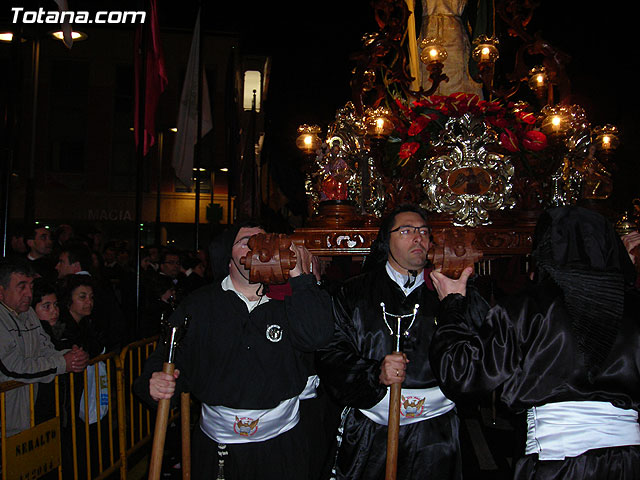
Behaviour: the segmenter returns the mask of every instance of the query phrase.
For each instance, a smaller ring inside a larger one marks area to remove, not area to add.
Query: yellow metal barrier
[[[130,344],[121,351],[119,358],[118,392],[119,398],[119,403],[123,407],[118,409],[119,423],[123,427],[118,430],[122,447],[120,451],[121,459],[120,466],[122,479],[126,478],[127,466],[127,458],[149,442],[153,435],[154,419],[150,412],[133,394],[133,382],[141,373],[144,362],[155,349],[157,342],[157,336]]]
[[[119,468],[115,460],[115,452],[119,450],[114,438],[113,432],[114,428],[120,428],[114,418],[113,410],[119,408],[112,394],[114,379],[113,375],[117,369],[119,358],[118,353],[112,352],[91,359],[87,368],[80,374],[70,374],[70,404],[77,407],[71,409],[71,426],[73,457],[74,478],[105,478]],[[85,412],[96,411],[96,417],[94,423],[78,418],[79,407]],[[103,418],[101,414],[101,397],[103,388],[107,391],[107,411]],[[82,378],[82,387],[79,400],[75,399],[77,392],[75,382],[78,377]],[[91,385],[88,378],[91,369],[94,379]],[[90,397],[93,397],[93,407],[90,407]],[[102,364],[103,376],[100,370]]]
[[[0,428],[1,466],[2,480],[17,478],[36,478],[57,469],[59,479],[63,478],[60,460],[59,409],[56,405],[56,417],[50,421],[35,425],[34,403],[35,403],[34,384],[25,384],[15,381],[0,382]],[[29,389],[30,413],[30,430],[6,437],[6,415],[7,393],[20,388]],[[58,377],[53,380],[57,399],[58,391]]]
[[[141,373],[144,362],[154,350],[158,341],[157,336],[129,344],[119,353],[104,354],[90,360],[89,365],[82,373],[72,373],[56,376],[54,386],[56,408],[54,419],[35,425],[35,398],[33,386],[13,381],[0,383],[0,442],[2,453],[2,480],[11,479],[7,474],[8,461],[7,448],[13,438],[18,436],[42,438],[42,430],[58,432],[56,447],[69,448],[62,440],[66,436],[70,437],[72,465],[64,465],[58,452],[58,463],[49,463],[50,469],[38,466],[39,470],[32,469],[25,478],[37,478],[55,468],[58,472],[58,478],[81,478],[102,479],[113,476],[118,470],[120,479],[126,479],[128,458],[152,439],[155,417],[133,394],[133,382]],[[17,388],[30,388],[30,429],[12,437],[6,437],[6,393]],[[68,387],[68,404],[74,408],[68,408],[69,425],[61,427],[60,377]],[[89,401],[92,396],[97,415],[94,424],[79,418],[80,404],[84,412],[90,412],[92,408]],[[108,405],[107,412],[100,416],[101,396]],[[171,420],[175,420],[181,412],[177,409],[172,412]],[[94,372],[92,384],[88,378],[90,368]],[[114,397],[113,383],[117,386]],[[76,387],[81,380],[82,388]],[[53,432],[48,438],[57,435]]]

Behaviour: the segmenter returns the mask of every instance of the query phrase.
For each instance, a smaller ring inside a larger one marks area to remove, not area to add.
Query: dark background
[[[242,53],[269,55],[272,59],[271,79],[265,105],[267,116],[264,159],[269,162],[280,187],[289,198],[292,210],[304,210],[305,204],[300,169],[302,157],[295,147],[296,128],[302,123],[317,124],[325,128],[334,118],[336,110],[350,100],[349,82],[353,66],[349,56],[360,49],[361,38],[365,33],[377,31],[370,2],[366,0],[328,0],[315,2],[303,1],[203,1],[203,28],[207,31],[242,32]],[[614,124],[621,130],[621,145],[615,157],[614,179],[616,188],[611,203],[613,208],[620,211],[630,208],[630,200],[640,195],[637,183],[640,168],[636,153],[640,144],[637,128],[638,93],[635,88],[639,62],[636,50],[634,17],[625,12],[627,3],[615,0],[588,7],[585,2],[542,0],[528,29],[531,33],[539,31],[545,39],[571,56],[569,71],[574,101],[584,108],[592,125]],[[158,7],[161,29],[192,29],[200,2],[193,0],[179,1],[159,0]],[[130,10],[143,8],[143,1],[105,0],[69,0],[70,10]],[[17,0],[3,3],[6,7],[0,8],[0,20],[5,24],[12,6],[44,6],[46,10],[55,8],[53,1],[23,2]],[[500,59],[503,69],[508,67],[508,59]]]
[[[360,48],[362,34],[377,31],[370,2],[361,0],[328,0],[321,2],[241,2],[213,8],[205,5],[206,28],[236,28],[243,32],[245,50],[271,55],[274,62],[267,106],[268,116],[268,161],[294,164],[299,155],[294,147],[296,127],[303,123],[316,123],[324,127],[333,120],[336,111],[350,99],[349,82],[353,65],[348,57]],[[640,170],[637,152],[640,145],[637,116],[640,104],[636,87],[640,63],[633,34],[636,30],[635,17],[626,12],[627,3],[615,1],[587,5],[586,2],[542,0],[528,28],[530,33],[538,32],[556,47],[571,56],[568,71],[572,86],[573,102],[583,107],[592,126],[614,124],[621,130],[621,145],[615,157],[614,177],[616,189],[610,205],[618,211],[629,209],[631,199],[640,196],[638,181]],[[300,189],[290,185],[289,193],[300,193]],[[503,68],[508,68],[509,60],[503,58]]]

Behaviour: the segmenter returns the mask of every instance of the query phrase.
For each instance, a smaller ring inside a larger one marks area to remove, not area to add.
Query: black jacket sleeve
[[[430,361],[443,391],[449,398],[460,400],[490,392],[498,387],[513,375],[521,362],[522,356],[516,330],[506,310],[500,306],[496,306],[486,313],[479,310],[474,313],[472,300],[459,294],[450,294],[440,304],[439,326],[432,340],[430,348]]]
[[[383,398],[386,392],[386,387],[380,383],[379,379],[381,360],[369,358],[357,348],[360,343],[357,331],[353,324],[353,315],[359,315],[359,311],[350,304],[346,291],[342,288],[333,299],[333,308],[335,323],[335,329],[333,337],[326,347],[321,350],[318,355],[318,371],[325,386],[335,399],[342,404],[357,408],[371,408]]]
[[[284,298],[286,315],[292,334],[292,345],[298,350],[305,352],[312,352],[325,345],[330,339],[333,333],[333,321],[331,307],[331,300],[327,292],[319,288],[313,275],[307,274],[289,279],[293,294]]]

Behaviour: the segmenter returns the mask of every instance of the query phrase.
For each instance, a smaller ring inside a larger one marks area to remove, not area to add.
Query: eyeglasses
[[[401,236],[408,236],[412,234],[418,234],[422,237],[428,237],[430,234],[430,228],[426,226],[418,226],[404,225],[396,228],[390,231],[390,233],[399,232]]]
[[[233,247],[238,246],[241,248],[248,248],[248,242],[251,237],[252,236],[246,236],[237,240],[233,245]]]

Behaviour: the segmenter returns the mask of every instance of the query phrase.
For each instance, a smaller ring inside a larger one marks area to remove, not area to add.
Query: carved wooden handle
[[[461,230],[457,231],[450,229],[438,229],[433,231],[434,240],[428,253],[428,257],[432,264],[445,275],[451,278],[458,278],[466,266],[472,266],[482,258],[482,253],[472,244],[475,237],[473,233]]]
[[[296,256],[294,252],[289,249],[292,243],[291,238],[283,234],[258,234],[251,237],[248,242],[249,251],[246,256],[241,258],[240,262],[249,272],[249,280],[253,283],[276,284],[280,284],[284,283],[288,280],[290,271],[296,266]]]

